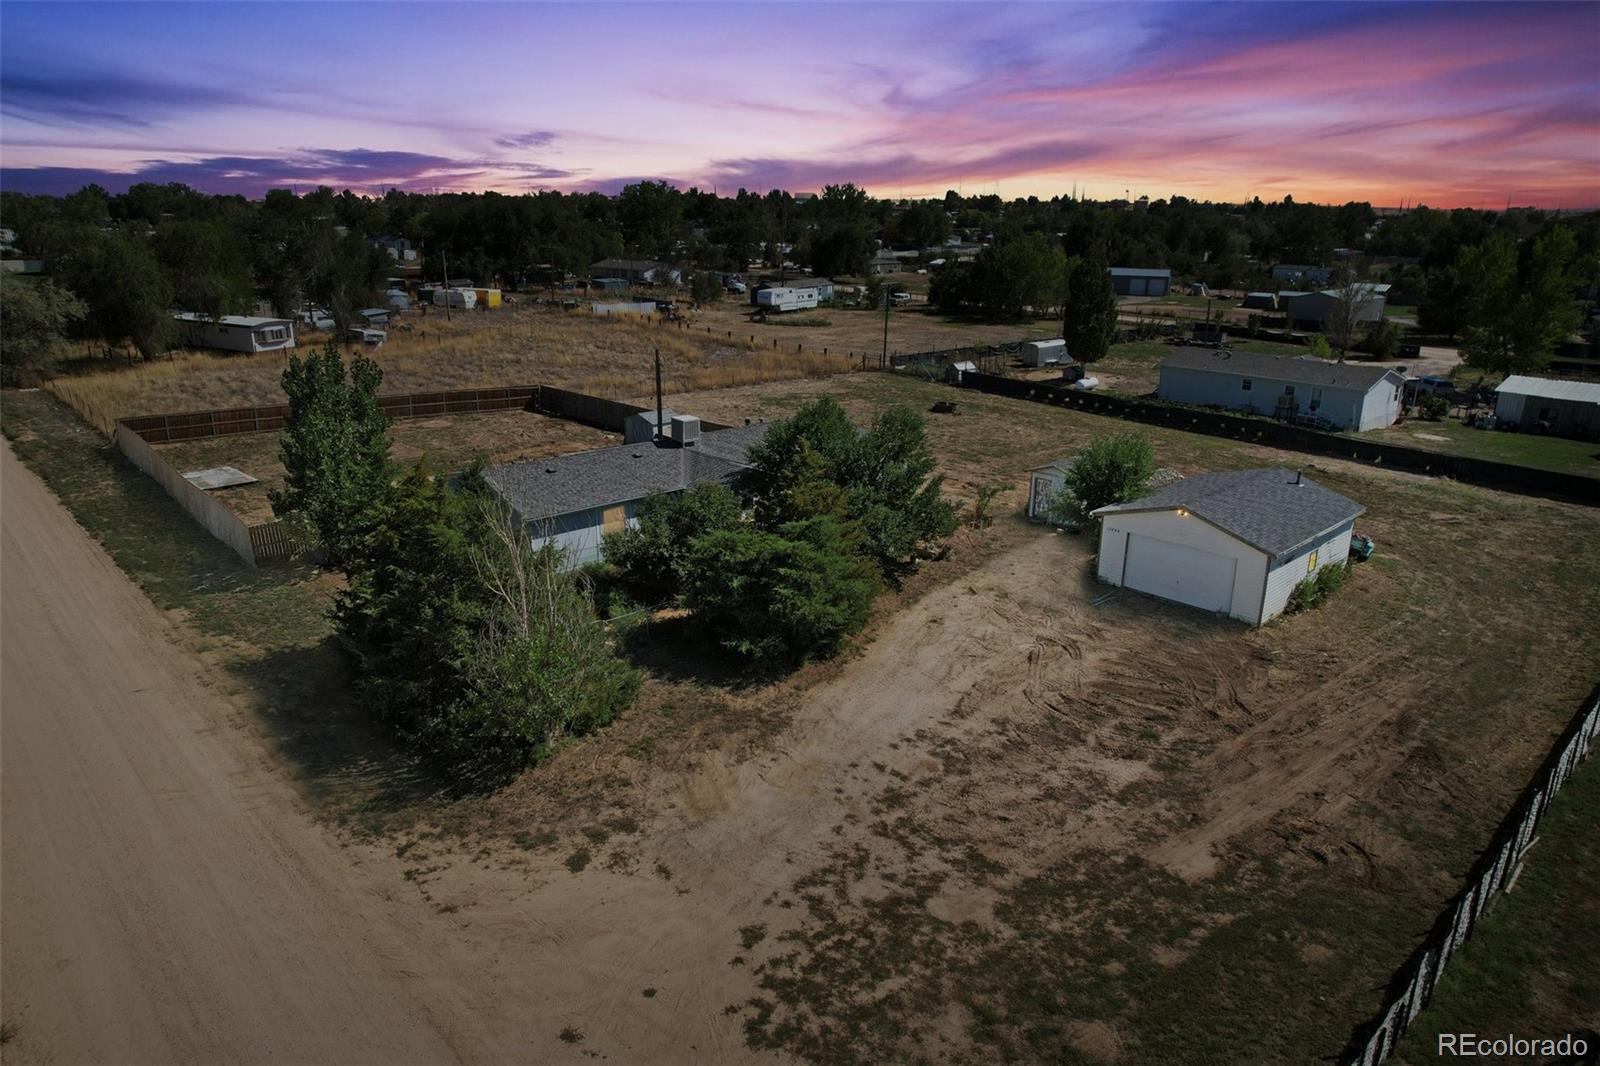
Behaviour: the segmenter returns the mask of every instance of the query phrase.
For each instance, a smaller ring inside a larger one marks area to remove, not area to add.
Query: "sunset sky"
[[[0,3],[0,188],[62,193],[94,180],[117,192],[134,181],[181,181],[205,190],[259,196],[268,187],[381,189],[614,189],[645,176],[703,188],[814,191],[826,183],[854,181],[880,196],[996,192],[1005,198],[1083,191],[1095,198],[1131,195],[1427,203],[1437,206],[1600,206],[1600,4],[707,4],[40,4]]]

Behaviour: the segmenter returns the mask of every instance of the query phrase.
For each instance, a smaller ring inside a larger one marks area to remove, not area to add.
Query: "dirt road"
[[[16,1063],[440,1062],[479,1057],[473,1032],[438,1019],[470,1017],[472,1011],[432,979],[420,944],[363,873],[298,809],[290,785],[273,773],[260,746],[170,639],[170,626],[6,447],[0,453],[3,494],[0,776],[4,813],[0,908],[0,1011],[18,1030],[4,1057]]]

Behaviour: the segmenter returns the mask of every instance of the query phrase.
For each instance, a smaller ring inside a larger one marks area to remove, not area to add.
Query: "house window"
[[[1318,559],[1318,551],[1314,549],[1308,554],[1308,573],[1316,571]]]
[[[1322,389],[1313,387],[1310,405],[1310,409],[1313,411],[1317,410],[1320,406],[1322,398]]]
[[[1248,378],[1242,378],[1242,391],[1250,391],[1252,387],[1252,379]]]

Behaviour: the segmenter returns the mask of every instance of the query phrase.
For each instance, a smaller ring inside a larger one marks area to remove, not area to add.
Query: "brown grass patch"
[[[654,350],[662,352],[665,391],[680,392],[833,375],[850,369],[843,356],[761,350],[744,336],[713,335],[649,318],[600,317],[581,312],[564,313],[531,307],[458,315],[448,321],[436,313],[407,319],[392,331],[390,341],[373,355],[384,371],[386,394],[546,383],[620,399],[652,388]],[[285,401],[279,382],[288,358],[286,352],[245,355],[184,351],[167,360],[122,367],[89,359],[69,360],[46,388],[108,434],[117,417],[274,404]],[[326,334],[304,332],[300,352],[312,351],[326,340]]]

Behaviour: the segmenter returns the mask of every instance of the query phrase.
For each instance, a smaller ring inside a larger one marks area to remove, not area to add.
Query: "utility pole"
[[[655,395],[656,418],[655,423],[654,441],[658,444],[663,440],[662,428],[663,412],[662,387],[662,366],[658,346],[654,351]]]
[[[449,282],[447,255],[441,247],[441,260],[444,273],[443,285],[446,296],[445,304],[447,315],[447,321],[451,321],[451,292]]]
[[[884,321],[883,344],[880,362],[880,368],[886,368],[888,364],[887,348],[889,332],[889,321],[891,301],[888,287],[885,283],[883,299],[884,303]]]

